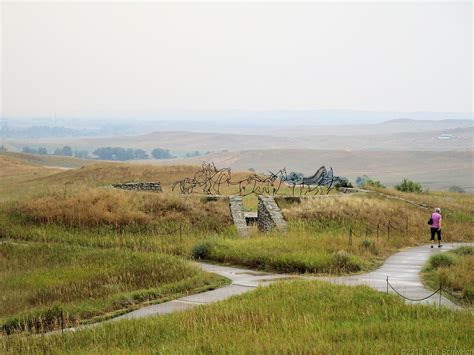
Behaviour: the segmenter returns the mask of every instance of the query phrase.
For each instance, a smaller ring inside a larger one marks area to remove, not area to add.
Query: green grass
[[[440,285],[448,291],[444,294],[453,301],[464,306],[468,306],[472,307],[474,304],[474,247],[468,247],[466,246],[450,251],[433,255],[429,260],[422,273],[423,282],[429,287],[436,290]]]
[[[122,321],[74,333],[33,338],[18,336],[0,339],[0,353],[51,353],[56,354],[69,353],[73,354],[98,353],[160,353],[171,354],[226,353],[239,354],[272,353],[400,353],[404,350],[430,349],[435,350],[447,349],[469,351],[473,347],[472,334],[473,315],[467,312],[453,312],[447,309],[438,309],[434,306],[406,305],[396,296],[383,294],[364,286],[354,287],[340,286],[314,281],[285,281],[209,306],[204,306],[181,313],[138,320]]]
[[[147,302],[158,302],[183,295],[217,287],[225,283],[220,277],[203,272],[198,268],[177,257],[154,253],[133,252],[128,250],[88,248],[58,244],[30,243],[5,243],[0,244],[0,325],[6,333],[25,331],[40,332],[60,327],[60,320],[64,317],[64,326],[71,326],[105,318],[134,309]]]

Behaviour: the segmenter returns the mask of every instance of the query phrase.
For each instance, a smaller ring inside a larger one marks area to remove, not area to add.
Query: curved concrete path
[[[268,285],[277,280],[288,279],[322,280],[334,283],[353,286],[358,285],[366,285],[379,291],[386,292],[387,288],[386,281],[388,275],[390,283],[403,295],[415,299],[426,297],[434,292],[423,287],[419,273],[424,265],[433,254],[450,250],[465,245],[473,246],[474,243],[447,243],[440,250],[436,247],[432,249],[427,245],[407,249],[390,256],[380,268],[372,272],[358,275],[334,277],[305,276],[288,274],[274,274],[263,272],[253,271],[246,269],[201,263],[196,263],[205,271],[214,273],[232,280],[230,285],[217,289],[184,297],[164,303],[144,307],[103,322],[66,329],[63,331],[74,331],[97,326],[106,322],[111,322],[126,319],[134,319],[183,311],[200,305],[204,305],[224,300],[230,297],[251,291],[260,286]],[[442,296],[441,301],[442,305],[455,309],[461,308]],[[438,295],[421,302],[427,304],[438,304],[440,299]],[[59,333],[62,331],[55,331],[47,334]],[[388,293],[394,293],[390,288]]]
[[[439,248],[436,246],[432,249],[427,245],[407,249],[397,253],[389,257],[380,268],[372,272],[364,274],[338,277],[324,277],[319,279],[331,282],[336,284],[353,285],[366,285],[379,291],[383,292],[387,292],[387,276],[391,285],[401,294],[406,297],[413,299],[421,299],[430,295],[434,292],[425,288],[422,283],[420,273],[423,267],[429,259],[431,255],[441,252],[445,252],[463,246],[473,246],[474,243],[448,243]],[[425,300],[417,302],[405,301],[409,303],[440,304],[439,292],[438,294]],[[461,308],[453,303],[445,297],[441,297],[441,304],[450,308],[455,309]],[[388,293],[395,293],[389,286]]]

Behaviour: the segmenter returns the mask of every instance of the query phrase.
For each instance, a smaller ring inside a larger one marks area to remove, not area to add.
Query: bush
[[[332,255],[332,263],[334,267],[340,271],[359,271],[361,268],[359,264],[353,260],[351,254],[344,250],[341,250]]]
[[[407,178],[403,179],[401,183],[397,184],[395,187],[396,190],[404,192],[422,192],[422,189],[421,184],[407,179],[405,179]]]
[[[474,287],[470,286],[467,286],[463,288],[462,294],[462,298],[472,303],[474,302]]]
[[[212,250],[215,244],[209,241],[203,241],[205,242],[200,242],[194,246],[192,250],[192,254],[193,258],[198,260],[203,259],[207,259],[210,257]]]
[[[347,178],[343,177],[339,177],[336,184],[335,185],[336,188],[344,187],[349,188],[353,188],[353,186],[352,184]]]
[[[455,185],[451,186],[450,186],[448,190],[449,192],[464,193],[465,193],[465,191],[462,187]]]
[[[356,182],[357,186],[361,188],[369,186],[371,187],[380,188],[385,188],[385,187],[380,181],[371,179],[366,175],[362,175],[364,176],[359,176],[356,178]]]
[[[380,182],[381,181],[369,179],[362,185],[365,187],[385,188],[387,187]]]
[[[447,267],[455,264],[456,263],[456,259],[454,255],[450,254],[434,254],[430,259],[430,265],[435,269],[439,268],[440,267]]]
[[[363,240],[361,244],[363,248],[368,249],[374,248],[375,246],[373,241],[368,239],[364,239],[366,240]]]

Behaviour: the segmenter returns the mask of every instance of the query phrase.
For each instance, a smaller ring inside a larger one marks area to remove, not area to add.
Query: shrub
[[[356,179],[356,183],[359,188],[370,186],[371,187],[381,188],[385,188],[385,187],[380,181],[371,179],[366,175],[362,175],[364,176],[358,176]]]
[[[199,259],[197,260],[204,259],[208,259],[215,244],[209,241],[202,241],[204,242],[200,242],[193,247],[192,251],[192,255],[194,259]]]
[[[351,182],[346,178],[344,177],[339,177],[339,178],[336,184],[335,185],[336,188],[343,187],[349,188],[353,188],[353,186]]]
[[[361,269],[359,264],[353,260],[351,254],[344,250],[339,250],[339,251],[332,255],[332,263],[334,267],[340,271],[358,271]]]
[[[455,185],[451,186],[450,186],[448,190],[449,192],[464,193],[465,193],[464,187],[463,189],[462,187]]]
[[[385,188],[387,187],[380,182],[381,181],[369,179],[362,185],[365,187]]]
[[[472,303],[474,302],[474,287],[470,286],[467,286],[463,288],[462,294],[462,298]]]
[[[436,269],[440,267],[447,267],[455,264],[456,263],[456,259],[454,255],[450,254],[434,254],[430,259],[430,265],[434,268]]]
[[[395,187],[396,190],[404,192],[422,192],[422,189],[421,184],[404,178],[401,183],[397,184]]]
[[[372,240],[366,239],[364,240],[363,240],[361,244],[363,248],[368,249],[370,249],[374,247],[374,242]]]

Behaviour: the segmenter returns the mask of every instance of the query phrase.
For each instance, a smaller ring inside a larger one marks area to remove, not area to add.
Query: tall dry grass
[[[18,204],[16,210],[28,220],[39,223],[52,224],[57,224],[74,227],[93,227],[108,225],[118,228],[133,225],[152,225],[172,222],[185,224],[192,226],[207,226],[211,228],[225,227],[231,225],[231,220],[227,201],[223,199],[215,201],[207,201],[197,196],[179,196],[174,194],[154,193],[137,193],[112,189],[100,189],[85,188],[69,193],[56,193],[30,199]]]
[[[357,234],[365,233],[367,227],[372,234],[379,225],[379,232],[382,236],[387,230],[390,222],[390,231],[403,233],[409,238],[417,238],[429,235],[429,227],[427,223],[432,211],[409,204],[403,201],[395,200],[379,196],[365,195],[347,195],[309,200],[304,200],[300,203],[287,204],[282,209],[284,216],[290,221],[302,220],[323,223],[337,223],[341,225],[352,226]],[[456,217],[456,212],[465,208],[464,204],[459,202],[452,205],[452,213],[445,216],[443,220],[443,231],[445,239],[451,241],[474,241],[474,232],[473,223],[468,220]]]

